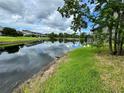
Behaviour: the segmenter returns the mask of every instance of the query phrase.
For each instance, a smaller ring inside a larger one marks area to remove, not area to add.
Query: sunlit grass
[[[21,41],[25,41],[30,40],[28,41],[33,40],[38,40],[40,38],[32,37],[12,37],[4,36],[0,36],[0,42],[10,42]]]
[[[91,47],[87,48],[82,48],[69,52],[65,59],[60,60],[60,64],[57,67],[53,75],[48,78],[45,82],[42,82],[42,79],[40,75],[38,78],[34,78],[30,83],[23,85],[18,93],[124,93],[124,58],[122,57],[110,56],[106,50],[106,49],[103,51],[97,51],[96,48],[92,48]]]
[[[105,87],[100,78],[100,74],[98,68],[96,67],[96,63],[97,61],[94,56],[95,52],[94,49],[90,48],[81,48],[69,53],[69,55],[67,60],[65,60],[66,62],[60,65],[57,71],[50,79],[46,81],[41,89],[43,91],[40,93],[109,93],[110,91]]]

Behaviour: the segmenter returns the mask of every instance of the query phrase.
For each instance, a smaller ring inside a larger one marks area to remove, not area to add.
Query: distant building
[[[47,37],[45,36],[47,35],[36,32],[34,32],[27,30],[23,30],[20,32],[22,32],[24,36],[33,35],[35,35],[41,37]]]
[[[25,30],[20,31],[22,32],[24,36],[27,35],[32,35],[33,33],[31,31]]]

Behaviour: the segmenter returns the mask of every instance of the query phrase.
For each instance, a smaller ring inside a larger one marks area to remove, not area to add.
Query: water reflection
[[[0,54],[3,52],[14,53],[18,52],[20,48],[23,48],[24,44],[20,44],[22,45],[17,45],[9,46],[1,48],[0,49]]]
[[[22,82],[26,80],[36,73],[43,69],[43,67],[50,63],[57,57],[57,58],[62,56],[69,51],[75,48],[80,47],[82,46],[80,42],[77,41],[73,42],[66,42],[61,40],[54,42],[56,41],[50,42],[52,41],[44,41],[46,40],[38,42],[33,42],[32,44],[20,45],[16,46],[6,47],[4,48],[0,56],[0,93],[11,93],[13,89],[13,88],[17,86],[18,83],[19,85],[21,81]]]
[[[22,47],[27,46],[29,47],[32,46],[46,42],[56,43],[54,42],[65,43],[72,42],[74,45],[76,42],[80,42],[80,44],[83,44],[85,42],[82,40],[78,40],[72,39],[74,40],[64,39],[49,39],[51,40],[47,39],[49,40],[44,40],[32,42],[33,43],[24,44],[14,45],[0,48],[0,54],[4,52],[10,53],[9,54],[18,52],[20,48],[24,48]]]

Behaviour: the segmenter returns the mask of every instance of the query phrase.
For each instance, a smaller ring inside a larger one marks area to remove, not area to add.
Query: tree
[[[74,31],[81,30],[81,28],[85,28],[87,27],[87,23],[86,18],[90,20],[89,21],[93,23],[93,28],[98,28],[95,32],[94,30],[95,35],[100,38],[100,40],[108,39],[109,46],[110,52],[112,54],[118,55],[122,55],[124,39],[124,3],[121,2],[121,0],[120,1],[116,0],[88,0],[88,2],[87,3],[82,0],[64,0],[65,3],[63,7],[61,9],[59,6],[58,10],[64,18],[65,17],[70,18],[68,17],[73,16],[72,26],[71,27]],[[92,13],[90,6],[88,5],[94,5],[94,9]],[[106,38],[103,38],[101,39],[100,35],[104,35],[102,34],[106,34]],[[106,31],[103,30],[103,28],[108,28],[108,30]],[[101,43],[97,43],[101,45],[103,44]],[[108,34],[108,38],[107,37]],[[98,41],[98,38],[97,39]]]
[[[122,40],[124,39],[123,35],[124,31],[123,30],[123,26],[120,26],[124,24],[122,20],[122,16],[124,16],[123,14],[124,12],[124,5],[123,3],[118,1],[119,0],[110,0],[108,1],[104,1],[102,5],[104,4],[104,7],[103,8],[95,9],[97,10],[101,9],[100,12],[99,18],[97,19],[97,23],[100,23],[98,24],[104,26],[102,27],[107,27],[108,29],[108,33],[107,31],[108,35],[109,39],[108,38],[109,42],[109,46],[110,52],[112,54],[118,55],[122,55],[122,49],[124,41]]]
[[[53,39],[57,38],[57,34],[56,34],[53,32],[49,34],[48,37],[51,37],[49,38]]]
[[[59,33],[59,37],[62,38],[63,38],[64,34],[63,36],[63,33]]]
[[[3,35],[10,36],[18,36],[18,34],[15,29],[7,27],[5,27],[2,32]]]

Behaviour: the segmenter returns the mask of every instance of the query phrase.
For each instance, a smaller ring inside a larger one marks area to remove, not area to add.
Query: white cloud
[[[0,0],[0,25],[2,26],[6,26],[13,27],[19,29],[27,29],[35,31],[44,33],[49,32],[64,32],[68,31],[69,33],[73,30],[69,30],[69,27],[71,23],[71,19],[73,18],[68,19],[62,18],[60,14],[57,12],[57,8],[63,5],[63,0]]]
[[[13,22],[14,20],[15,22],[22,18],[20,15],[12,15]]]
[[[63,30],[65,30],[70,26],[71,20],[69,19],[62,18],[60,14],[56,11],[55,11],[49,16],[48,17],[48,18],[42,20],[42,24],[47,25],[48,25],[52,28],[57,28]]]

